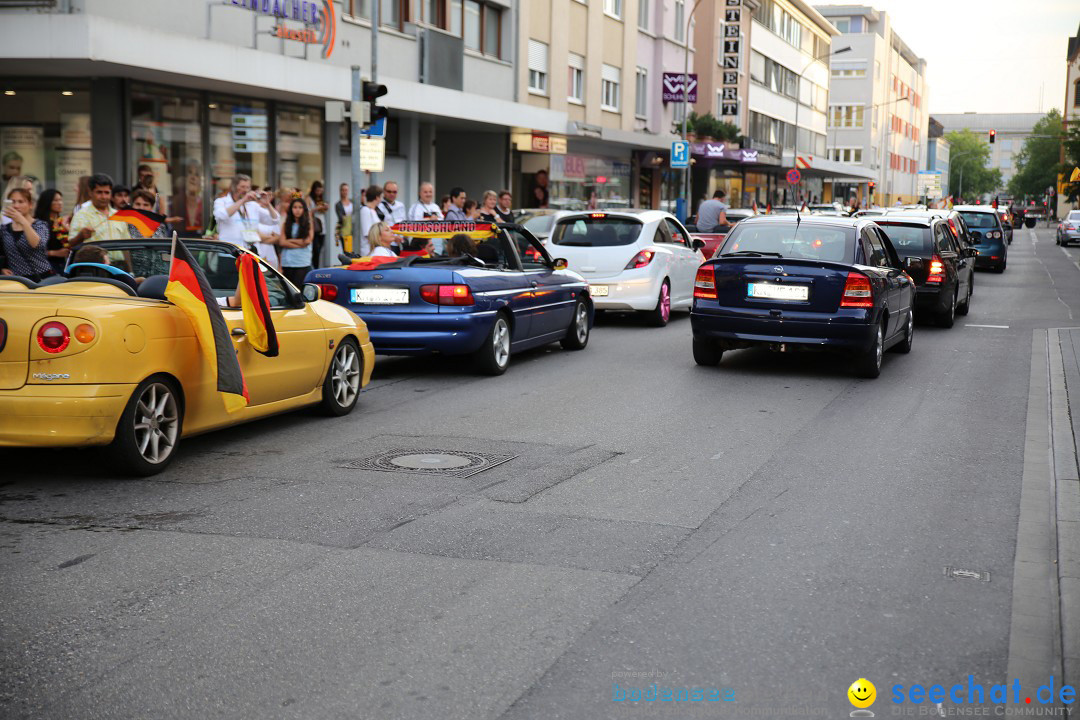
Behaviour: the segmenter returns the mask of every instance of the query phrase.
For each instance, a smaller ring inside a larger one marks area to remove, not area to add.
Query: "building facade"
[[[943,198],[947,198],[951,193],[949,187],[950,149],[949,141],[944,138],[944,127],[932,115],[928,121],[926,162],[925,171],[934,172],[941,174],[940,184]]]
[[[695,144],[694,195],[697,201],[721,187],[735,206],[796,204],[802,202],[825,202],[846,197],[846,190],[834,193],[834,185],[857,190],[869,177],[859,168],[829,160],[825,155],[828,96],[828,62],[836,29],[812,7],[800,0],[728,0],[699,5],[695,37],[699,91],[695,108],[700,113],[709,112],[739,127],[743,141],[739,147],[729,143],[699,142]],[[787,172],[798,166],[802,178],[795,185],[787,182]]]
[[[686,42],[686,2],[680,0],[553,0],[522,4],[518,77],[519,103],[566,118],[558,135],[543,135],[537,145],[535,132],[524,126],[514,127],[513,156],[513,182],[516,193],[525,197],[542,197],[546,189],[554,207],[669,207],[679,188],[667,166],[673,124],[680,119],[681,103],[663,103],[663,72],[681,72],[687,52],[693,68],[693,47]]]
[[[1068,39],[1066,59],[1067,63],[1065,97],[1063,119],[1063,132],[1068,133],[1070,129],[1080,125],[1080,27],[1078,27],[1076,35]],[[1058,217],[1064,217],[1068,211],[1080,206],[1076,203],[1069,203],[1066,195],[1059,190],[1057,201],[1058,207]],[[1068,181],[1071,174],[1072,168],[1066,168],[1064,181]],[[1061,161],[1065,161],[1063,146]]]
[[[816,7],[841,33],[833,45],[851,47],[850,51],[832,58],[828,134],[828,152],[831,159],[857,164],[874,172],[876,182],[875,203],[882,205],[915,202],[917,192],[917,174],[926,164],[929,91],[926,80],[926,63],[893,31],[889,14],[863,5],[831,5]]]
[[[995,190],[995,194],[1004,194],[1010,180],[1016,173],[1015,157],[1024,146],[1026,139],[1032,134],[1034,126],[1038,121],[1045,117],[1045,113],[977,113],[970,112],[955,114],[935,114],[934,118],[942,124],[945,133],[965,129],[970,130],[988,141],[990,130],[996,130],[995,142],[989,145],[991,153],[986,167],[1000,169],[1002,185]]]

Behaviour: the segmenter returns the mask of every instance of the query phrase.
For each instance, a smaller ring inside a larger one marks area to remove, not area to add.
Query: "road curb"
[[[1057,541],[1057,567],[1062,635],[1063,682],[1076,687],[1080,677],[1080,469],[1077,458],[1075,435],[1069,399],[1070,383],[1075,393],[1074,402],[1080,401],[1080,368],[1072,336],[1075,327],[1049,330],[1051,414]],[[1068,333],[1068,342],[1063,342],[1062,333]]]
[[[1059,436],[1062,430],[1060,412],[1068,410],[1062,358],[1057,333],[1040,329],[1033,331],[1021,497],[1013,578],[1012,607],[1007,678],[1020,680],[1023,687],[1040,687],[1052,677],[1063,678],[1060,587],[1057,563],[1057,504],[1055,486],[1054,420],[1057,415]]]

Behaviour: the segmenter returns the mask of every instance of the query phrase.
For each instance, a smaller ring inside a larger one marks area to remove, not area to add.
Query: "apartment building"
[[[981,113],[968,112],[955,114],[935,114],[934,118],[942,124],[945,133],[963,129],[970,130],[988,141],[990,129],[996,131],[995,142],[989,146],[991,153],[986,167],[1000,169],[1003,184],[994,191],[998,193],[1005,193],[1009,182],[1016,172],[1016,156],[1023,147],[1026,140],[1032,133],[1035,124],[1044,117],[1045,113]]]
[[[520,65],[518,70],[521,104],[566,115],[565,128],[557,135],[535,132],[526,127],[516,127],[513,136],[513,175],[515,191],[526,197],[540,196],[539,185],[547,183],[553,206],[567,207],[669,206],[678,192],[678,176],[667,168],[673,124],[681,119],[682,103],[664,101],[664,73],[681,73],[687,56],[692,69],[695,49],[687,44],[687,3],[683,0],[553,0],[522,4]]]
[[[834,43],[852,48],[850,52],[834,57],[831,65],[828,137],[828,151],[831,158],[856,164],[874,171],[876,183],[875,203],[883,205],[916,201],[918,171],[926,165],[929,90],[926,80],[926,63],[893,30],[890,16],[885,12],[863,5],[829,5],[816,7],[841,33]]]

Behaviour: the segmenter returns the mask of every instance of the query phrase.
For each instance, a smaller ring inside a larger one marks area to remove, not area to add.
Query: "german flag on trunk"
[[[136,209],[129,207],[118,211],[108,218],[111,221],[121,221],[136,227],[143,237],[150,238],[166,219],[165,216],[155,213]]]
[[[192,322],[199,345],[216,379],[217,390],[222,394],[227,411],[234,412],[246,406],[249,400],[245,381],[222,313],[203,271],[185,245],[173,235],[173,251],[168,282],[165,291],[166,298],[182,310]]]
[[[279,353],[279,345],[270,310],[267,286],[258,262],[254,256],[248,253],[242,253],[236,262],[239,273],[239,292],[248,341],[253,349],[268,357],[276,357]]]

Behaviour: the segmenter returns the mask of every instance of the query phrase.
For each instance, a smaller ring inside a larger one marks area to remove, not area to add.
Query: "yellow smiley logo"
[[[876,698],[876,688],[872,683],[864,678],[860,678],[851,685],[848,689],[848,698],[852,705],[857,708],[868,708],[873,704]]]

